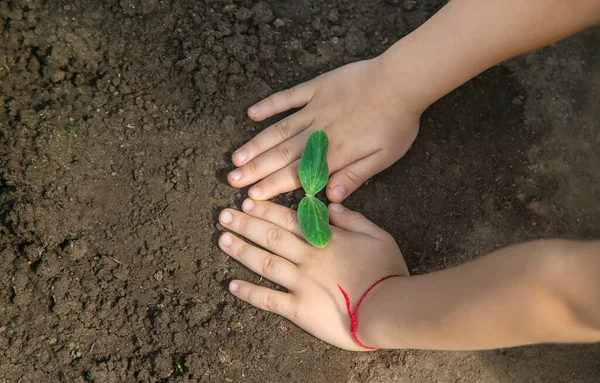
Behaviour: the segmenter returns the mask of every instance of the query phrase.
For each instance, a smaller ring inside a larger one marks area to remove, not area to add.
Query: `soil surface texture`
[[[255,123],[246,118],[246,108],[264,97],[342,65],[375,56],[427,20],[446,2],[437,0],[310,0],[261,2],[250,0],[1,0],[0,13],[0,382],[595,382],[600,380],[600,344],[539,346],[479,352],[382,351],[373,353],[351,353],[326,345],[284,319],[256,309],[232,297],[225,286],[233,276],[258,282],[260,278],[223,254],[216,245],[218,212],[226,206],[239,206],[247,191],[231,188],[226,181],[232,151],[275,120]],[[395,236],[413,274],[427,273],[458,265],[506,245],[530,239],[557,237],[579,239],[600,238],[600,31],[593,30],[494,67],[433,105],[423,116],[421,133],[405,158],[370,181],[346,201],[349,207],[360,211]],[[299,202],[299,192],[277,198],[290,207]]]

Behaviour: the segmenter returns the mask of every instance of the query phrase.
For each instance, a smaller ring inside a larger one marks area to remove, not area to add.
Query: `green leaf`
[[[329,172],[327,161],[327,152],[329,144],[328,138],[325,132],[321,130],[316,130],[309,137],[306,146],[302,155],[299,167],[299,177],[305,193],[309,196],[314,196],[326,186],[328,180]]]
[[[313,246],[321,248],[325,247],[329,242],[332,234],[329,224],[329,215],[328,210],[325,204],[313,196],[305,196],[301,201],[298,207],[298,217],[302,232],[307,241]]]

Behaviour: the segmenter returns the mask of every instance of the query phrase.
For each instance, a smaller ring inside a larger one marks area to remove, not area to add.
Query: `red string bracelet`
[[[358,338],[356,334],[357,333],[358,321],[356,314],[362,302],[365,297],[375,286],[384,281],[391,278],[395,277],[399,277],[401,275],[388,275],[378,280],[374,283],[365,291],[352,311],[350,299],[348,295],[344,289],[338,284],[338,287],[343,295],[346,303],[348,315],[349,315],[351,323],[350,327],[351,335],[358,345],[366,349],[371,350],[376,350],[377,348],[368,346],[361,342]]]

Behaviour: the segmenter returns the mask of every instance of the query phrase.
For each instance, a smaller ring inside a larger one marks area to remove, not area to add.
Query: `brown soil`
[[[237,301],[225,290],[231,277],[259,279],[217,250],[215,216],[223,207],[238,205],[245,194],[228,186],[225,179],[231,151],[270,123],[254,124],[245,117],[245,109],[258,99],[346,63],[376,55],[431,16],[445,1],[313,0],[278,2],[186,0],[78,0],[74,1],[12,0],[0,1],[0,347],[0,381],[13,382],[193,382],[597,382],[600,375],[600,345],[540,346],[482,352],[391,351],[364,354],[345,352],[321,343],[285,320]],[[360,189],[348,202],[396,236],[414,274],[455,266],[503,245],[539,237],[600,238],[600,32],[590,31],[570,40],[494,67],[433,106],[423,117],[421,135],[405,158]],[[279,200],[291,206],[297,199],[292,192]]]

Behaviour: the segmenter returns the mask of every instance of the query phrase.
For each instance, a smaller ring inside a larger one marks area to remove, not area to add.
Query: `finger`
[[[344,230],[364,234],[374,238],[382,240],[386,238],[387,234],[385,231],[359,213],[348,209],[341,205],[336,203],[329,204],[330,220],[333,225]]]
[[[290,289],[294,288],[298,272],[296,266],[283,258],[253,246],[229,233],[223,233],[219,240],[219,246],[224,252],[254,272],[278,284]]]
[[[267,200],[280,194],[298,189],[302,186],[299,177],[298,172],[300,160],[296,160],[296,161],[268,176],[261,180],[248,191],[249,196],[255,200]],[[341,159],[349,157],[342,153],[337,157],[328,160],[330,172],[334,172],[341,168]]]
[[[372,176],[376,174],[390,166],[391,162],[384,156],[381,150],[350,164],[331,175],[326,190],[327,197],[330,201],[340,203]]]
[[[300,262],[302,257],[308,250],[305,242],[283,228],[266,221],[232,209],[226,209],[220,215],[220,223],[225,227],[241,235],[262,247],[267,249],[272,252],[285,258],[294,263]]]
[[[299,178],[298,171],[300,160],[297,160],[280,170],[268,176],[260,181],[249,190],[248,193],[251,198],[255,200],[267,200],[282,193],[283,193],[295,190],[301,187],[301,183]]]
[[[291,294],[282,292],[259,286],[243,281],[235,280],[230,283],[229,288],[230,292],[235,296],[248,303],[260,309],[272,312],[290,319],[294,311],[293,298]]]
[[[298,108],[307,104],[312,98],[314,94],[314,90],[311,82],[310,81],[288,89],[275,93],[259,102],[248,109],[248,116],[255,121],[261,121],[274,115],[293,108]]]
[[[308,129],[282,143],[256,158],[245,165],[229,173],[228,178],[230,184],[235,187],[244,187],[261,179],[285,167],[297,159],[299,159],[306,144],[310,132]]]
[[[299,223],[297,211],[268,201],[255,201],[251,199],[246,199],[242,204],[242,210],[248,214],[274,224],[294,234],[298,237],[304,239]]]
[[[301,111],[281,120],[275,124],[268,127],[259,133],[250,141],[235,151],[232,156],[232,160],[235,165],[239,167],[250,161],[266,151],[294,136],[307,127],[311,125],[313,118],[307,113]]]

